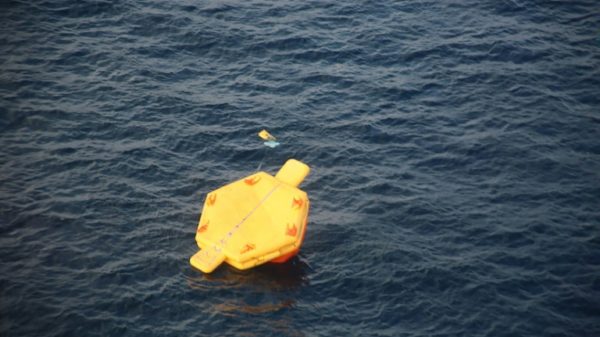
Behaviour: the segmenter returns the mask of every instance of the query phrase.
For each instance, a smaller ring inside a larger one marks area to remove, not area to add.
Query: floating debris
[[[261,139],[265,140],[264,145],[271,148],[275,148],[281,144],[275,140],[277,139],[266,130],[264,129],[258,133],[258,135]]]

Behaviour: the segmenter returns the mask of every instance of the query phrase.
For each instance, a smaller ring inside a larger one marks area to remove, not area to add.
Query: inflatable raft
[[[294,159],[289,159],[275,176],[263,172],[259,172],[224,186],[207,194],[196,232],[195,239],[200,250],[190,258],[190,265],[208,274],[225,262],[238,269],[246,269],[269,262],[283,263],[298,253],[304,238],[309,210],[309,200],[306,193],[298,188],[311,169],[307,165]]]

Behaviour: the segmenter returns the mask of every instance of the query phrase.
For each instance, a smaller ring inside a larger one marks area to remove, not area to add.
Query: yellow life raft
[[[192,266],[206,273],[210,273],[224,261],[238,269],[247,269],[268,262],[283,263],[297,254],[303,241],[306,228],[309,209],[309,200],[306,193],[297,187],[309,173],[310,169],[306,164],[291,158],[282,167],[274,177],[266,172],[259,172],[224,186],[207,194],[196,232],[195,239],[200,250],[189,259]]]

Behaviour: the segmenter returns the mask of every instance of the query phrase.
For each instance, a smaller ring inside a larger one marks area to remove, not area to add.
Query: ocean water
[[[486,0],[412,1],[137,1],[1,1],[0,5],[0,336],[600,336],[600,3],[596,1]],[[205,193],[258,170],[274,173],[287,158],[298,158],[313,168],[302,186],[311,199],[311,212],[304,247],[297,258],[282,266],[269,265],[242,272],[224,265],[208,276],[189,267],[188,258],[197,251],[194,236]],[[266,127],[283,143],[276,149],[265,148],[255,134]]]

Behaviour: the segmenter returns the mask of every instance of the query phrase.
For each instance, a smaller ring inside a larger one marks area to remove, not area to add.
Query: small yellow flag
[[[258,133],[258,136],[262,139],[266,141],[272,141],[276,140],[276,138],[270,134],[267,130],[264,129]]]

